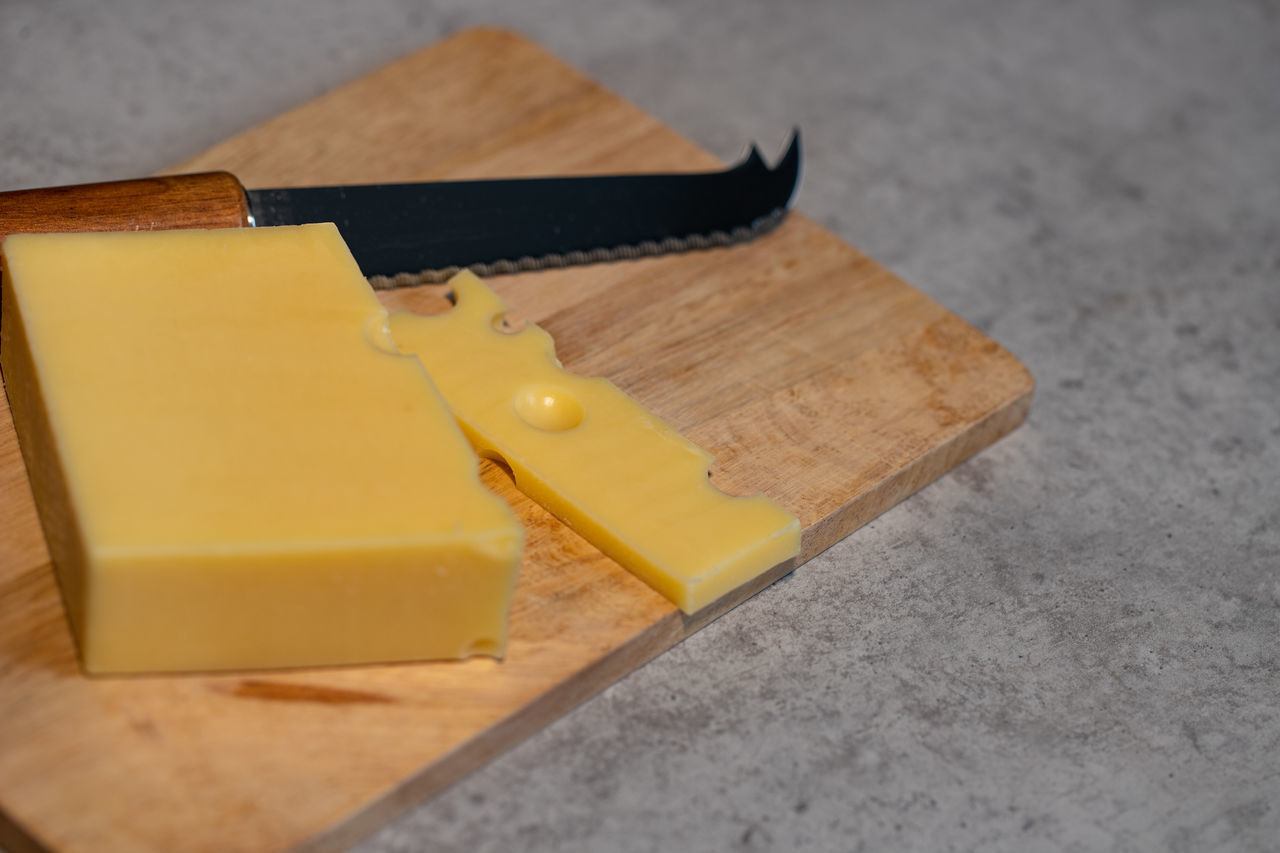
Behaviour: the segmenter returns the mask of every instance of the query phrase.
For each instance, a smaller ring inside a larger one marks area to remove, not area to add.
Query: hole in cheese
[[[528,322],[526,318],[513,311],[506,311],[495,315],[490,322],[493,328],[502,334],[513,335],[521,331],[526,327]]]
[[[431,284],[387,290],[377,291],[376,295],[381,304],[389,310],[402,310],[425,316],[432,316],[446,314],[453,310],[456,304],[456,297],[450,286],[446,284]]]
[[[478,455],[482,458],[488,460],[505,473],[510,478],[513,483],[518,483],[513,469],[506,459],[502,455],[495,451],[491,450],[484,451],[480,451]]]

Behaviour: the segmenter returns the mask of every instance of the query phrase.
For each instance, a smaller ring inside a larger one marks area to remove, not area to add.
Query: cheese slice
[[[386,316],[332,224],[277,228],[137,233],[20,235],[5,240],[0,362],[38,508],[85,669],[91,673],[243,669],[501,655],[523,536],[510,507],[480,484],[477,461],[418,360],[398,354],[388,335]]]
[[[801,527],[795,517],[764,496],[734,497],[718,491],[708,480],[711,457],[605,379],[576,376],[564,370],[555,356],[552,338],[532,323],[511,335],[502,328],[507,305],[473,275],[464,271],[450,281],[456,303],[451,311],[433,317],[393,312],[389,325],[398,347],[422,360],[478,453],[508,465],[518,488],[689,614],[798,554]]]

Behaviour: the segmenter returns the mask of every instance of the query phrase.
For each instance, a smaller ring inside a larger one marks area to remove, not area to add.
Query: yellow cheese
[[[284,228],[109,234],[18,235],[5,240],[0,361],[37,504],[85,669],[92,673],[259,668],[501,654],[523,535],[509,507],[479,483],[476,459],[418,361],[398,354],[386,331],[387,318],[332,224]]]
[[[562,369],[549,334],[531,324],[511,335],[500,328],[508,306],[473,275],[465,271],[450,281],[457,303],[449,313],[429,317],[397,312],[390,317],[391,333],[401,351],[419,356],[459,420],[474,448],[483,456],[500,460],[512,470],[517,487],[689,614],[797,554],[800,537],[799,521],[764,496],[732,497],[716,490],[707,479],[711,458],[605,379],[575,376]]]

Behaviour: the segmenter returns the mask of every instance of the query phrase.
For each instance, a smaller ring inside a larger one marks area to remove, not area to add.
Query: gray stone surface
[[[0,0],[0,187],[133,176],[166,166],[304,99],[470,23],[500,23],[523,31],[715,153],[730,159],[753,137],[775,149],[793,123],[805,129],[807,169],[799,207],[989,333],[1025,361],[1040,383],[1029,422],[1019,431],[597,698],[361,844],[363,853],[421,850],[1280,850],[1280,6],[1270,0],[1206,2],[777,2],[421,3],[394,0],[191,3]]]

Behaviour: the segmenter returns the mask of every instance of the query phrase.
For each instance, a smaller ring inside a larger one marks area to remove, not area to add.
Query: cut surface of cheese
[[[0,364],[41,519],[84,667],[90,673],[229,670],[449,658],[504,652],[507,616],[522,548],[522,532],[509,506],[480,483],[477,460],[420,363],[395,351],[384,312],[332,224],[289,227],[131,233],[16,235],[4,241]]]
[[[456,305],[444,315],[424,316],[396,311],[390,317],[391,334],[400,350],[420,357],[478,453],[509,466],[518,488],[689,614],[798,554],[801,528],[796,518],[763,495],[736,497],[719,492],[708,480],[711,457],[605,379],[578,376],[565,371],[555,356],[553,339],[532,323],[511,334],[501,329],[508,306],[470,272],[460,273],[450,281]]]

